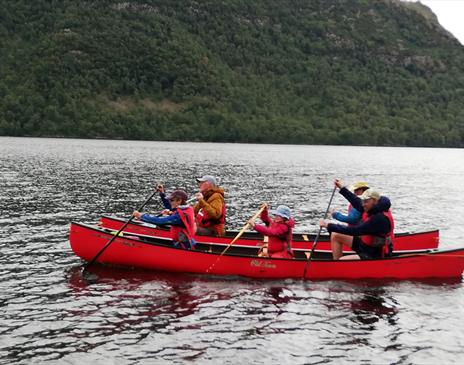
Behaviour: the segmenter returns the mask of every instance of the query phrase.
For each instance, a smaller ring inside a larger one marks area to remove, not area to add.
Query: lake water
[[[0,363],[133,364],[149,363],[250,364],[336,364],[345,363],[414,364],[460,364],[464,359],[464,285],[461,279],[448,282],[425,282],[263,281],[98,268],[99,280],[91,286],[82,281],[80,272],[82,263],[71,251],[67,239],[70,221],[95,223],[101,214],[128,215],[147,198],[155,182],[163,182],[168,188],[183,187],[192,195],[196,188],[194,177],[209,174],[219,176],[227,194],[229,228],[239,229],[265,200],[273,206],[284,202],[293,209],[299,231],[318,232],[317,220],[324,215],[336,176],[349,183],[363,179],[391,198],[398,232],[440,229],[441,247],[454,248],[464,245],[464,149],[446,149],[222,144],[15,138],[0,138]],[[332,207],[346,208],[346,202],[336,193]],[[149,208],[154,211],[161,209],[156,200]]]

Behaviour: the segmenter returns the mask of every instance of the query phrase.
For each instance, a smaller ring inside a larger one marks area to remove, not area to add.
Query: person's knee
[[[334,234],[332,234],[331,242],[334,243],[347,246],[350,247],[352,247],[353,237],[338,233]]]
[[[331,242],[335,242],[339,243],[340,239],[340,234],[335,232],[331,233],[331,238],[330,236]]]

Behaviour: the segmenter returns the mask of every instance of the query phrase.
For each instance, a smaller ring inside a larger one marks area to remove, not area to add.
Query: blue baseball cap
[[[291,211],[289,207],[284,205],[280,205],[274,210],[270,210],[270,214],[271,213],[275,215],[281,216],[282,218],[289,219],[291,218]]]

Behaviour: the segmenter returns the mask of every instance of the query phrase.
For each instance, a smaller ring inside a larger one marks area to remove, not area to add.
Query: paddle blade
[[[98,276],[94,273],[88,271],[84,268],[82,272],[82,277],[84,281],[88,284],[96,283],[98,279]]]

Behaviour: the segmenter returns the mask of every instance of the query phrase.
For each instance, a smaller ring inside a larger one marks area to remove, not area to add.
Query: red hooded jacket
[[[293,219],[286,220],[282,222],[277,222],[269,217],[267,209],[264,209],[260,217],[265,224],[265,226],[255,224],[253,228],[258,232],[269,237],[268,248],[268,253],[270,257],[279,258],[293,258],[293,253],[291,249],[292,241],[292,233],[295,223]]]

